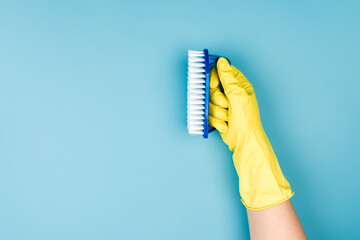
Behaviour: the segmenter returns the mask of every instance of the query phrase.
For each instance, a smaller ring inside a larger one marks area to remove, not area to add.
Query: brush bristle
[[[205,60],[203,51],[188,50],[188,71],[187,94],[187,125],[189,134],[200,135],[204,135],[204,122],[205,106],[204,108],[205,100]]]

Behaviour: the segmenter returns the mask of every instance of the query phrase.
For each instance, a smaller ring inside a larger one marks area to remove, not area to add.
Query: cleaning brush
[[[208,133],[215,129],[209,127],[208,123],[209,101],[210,69],[217,61],[221,57],[214,55],[209,55],[208,50],[204,49],[203,51],[188,50],[188,71],[187,94],[187,126],[189,134],[196,135],[203,135],[204,139],[208,137]]]

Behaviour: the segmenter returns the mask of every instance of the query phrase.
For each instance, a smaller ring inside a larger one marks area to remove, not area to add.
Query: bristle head
[[[203,135],[204,133],[205,97],[205,91],[206,93],[205,84],[205,56],[203,51],[188,50],[188,71],[187,94],[187,126],[189,134],[198,135]]]

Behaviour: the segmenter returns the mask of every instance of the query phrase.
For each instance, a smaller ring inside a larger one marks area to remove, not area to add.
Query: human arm
[[[274,152],[262,126],[257,101],[254,90],[251,84],[241,72],[235,67],[230,65],[226,59],[220,58],[217,63],[217,66],[211,71],[210,86],[209,123],[218,130],[224,142],[228,145],[230,150],[234,152],[233,157],[234,165],[239,177],[239,188],[243,203],[248,210],[250,232],[253,239],[272,239],[273,233],[278,233],[277,239],[306,239],[300,223],[289,199],[294,195],[288,182],[282,173],[278,162]],[[221,92],[220,82],[223,89]]]
[[[264,239],[269,240],[303,240],[307,239],[299,219],[293,206],[290,200],[286,200],[286,201],[270,208],[262,210],[253,210],[247,209],[248,220],[250,232],[250,236],[252,240]]]

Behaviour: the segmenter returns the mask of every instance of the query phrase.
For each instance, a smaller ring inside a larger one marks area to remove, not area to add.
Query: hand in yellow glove
[[[234,164],[239,177],[239,188],[243,203],[248,209],[259,210],[274,206],[292,197],[293,193],[288,182],[283,175],[274,152],[262,126],[257,102],[254,90],[251,84],[239,70],[233,66],[231,66],[225,58],[220,58],[217,63],[217,66],[212,69],[210,76],[210,93],[209,116],[209,123],[219,131],[224,142],[228,145],[230,150],[234,151],[233,158]],[[220,89],[220,81],[223,88],[225,96]]]

